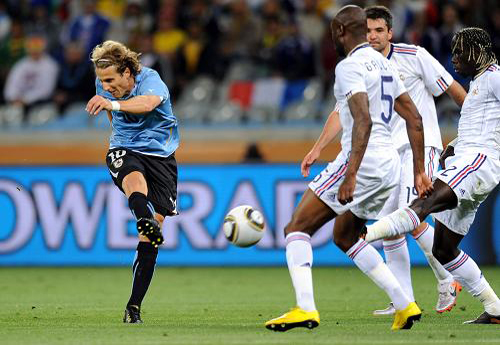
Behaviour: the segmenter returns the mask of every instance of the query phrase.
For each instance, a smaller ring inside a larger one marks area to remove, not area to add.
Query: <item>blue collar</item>
[[[391,59],[393,53],[394,47],[394,46],[391,42],[390,45],[390,50],[386,58],[389,60]]]

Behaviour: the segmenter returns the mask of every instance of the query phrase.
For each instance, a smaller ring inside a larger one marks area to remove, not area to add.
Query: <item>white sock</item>
[[[453,279],[453,277],[441,264],[432,254],[432,249],[434,237],[434,227],[426,223],[426,227],[423,231],[416,235],[414,238],[426,257],[429,264],[435,275],[437,279],[440,284],[445,283],[450,283]]]
[[[384,262],[380,255],[372,246],[362,239],[360,239],[357,243],[350,248],[346,253],[354,262],[358,267],[364,273],[381,288],[385,291],[393,303],[395,308],[399,310],[405,309],[408,305],[410,301],[406,295],[395,277]]]
[[[462,251],[456,258],[443,266],[453,275],[453,277],[458,281],[475,297],[483,304],[485,311],[492,315],[496,316],[500,315],[500,300],[488,283],[477,265],[472,258]]]
[[[312,247],[310,242],[311,238],[308,234],[300,232],[294,232],[286,236],[286,255],[289,271],[295,291],[296,295],[297,306],[306,311],[312,311],[316,310],[313,293],[312,272],[311,270],[313,261]]]
[[[388,267],[397,279],[410,301],[413,302],[414,298],[411,279],[410,266],[410,258],[406,238],[404,237],[394,240],[384,240],[383,244],[386,263]]]
[[[376,222],[370,226],[367,226],[367,233],[365,239],[366,241],[371,242],[380,239],[405,234],[412,231],[417,228],[420,223],[420,221],[416,213],[408,207],[401,208],[386,216]]]

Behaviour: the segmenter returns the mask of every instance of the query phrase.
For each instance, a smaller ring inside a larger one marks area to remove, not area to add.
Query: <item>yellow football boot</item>
[[[419,321],[421,317],[422,313],[418,306],[415,302],[411,302],[405,309],[396,311],[394,322],[391,329],[393,330],[408,329],[412,327],[414,321]]]
[[[298,307],[294,307],[288,312],[278,317],[268,321],[265,323],[265,327],[270,330],[283,332],[296,327],[305,327],[311,329],[315,328],[319,325],[320,319],[318,311],[314,311],[308,312],[303,310]]]

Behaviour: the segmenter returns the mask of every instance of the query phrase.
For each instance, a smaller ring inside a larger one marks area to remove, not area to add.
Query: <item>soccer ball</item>
[[[239,247],[248,247],[254,245],[263,237],[265,229],[264,217],[261,212],[248,205],[243,205],[234,208],[230,211],[229,211],[224,220],[223,229],[226,237],[230,242]]]

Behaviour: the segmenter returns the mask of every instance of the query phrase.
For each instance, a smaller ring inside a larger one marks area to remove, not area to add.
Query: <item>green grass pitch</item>
[[[314,330],[296,329],[283,333],[274,333],[263,328],[264,321],[282,314],[294,305],[294,296],[286,267],[267,268],[157,268],[150,290],[143,303],[143,325],[122,324],[123,307],[129,296],[132,270],[124,268],[0,268],[0,344],[245,344],[500,344],[500,327],[496,325],[462,325],[463,321],[476,317],[482,310],[481,304],[464,291],[460,294],[456,308],[452,312],[439,315],[433,310],[437,296],[435,280],[429,268],[413,268],[413,278],[416,300],[424,311],[422,320],[409,331],[390,332],[393,317],[375,317],[371,315],[372,310],[386,306],[388,300],[384,293],[355,268],[339,268],[317,267],[313,269],[316,302],[321,315],[321,325]],[[500,267],[484,267],[483,271],[492,286],[500,293]]]

